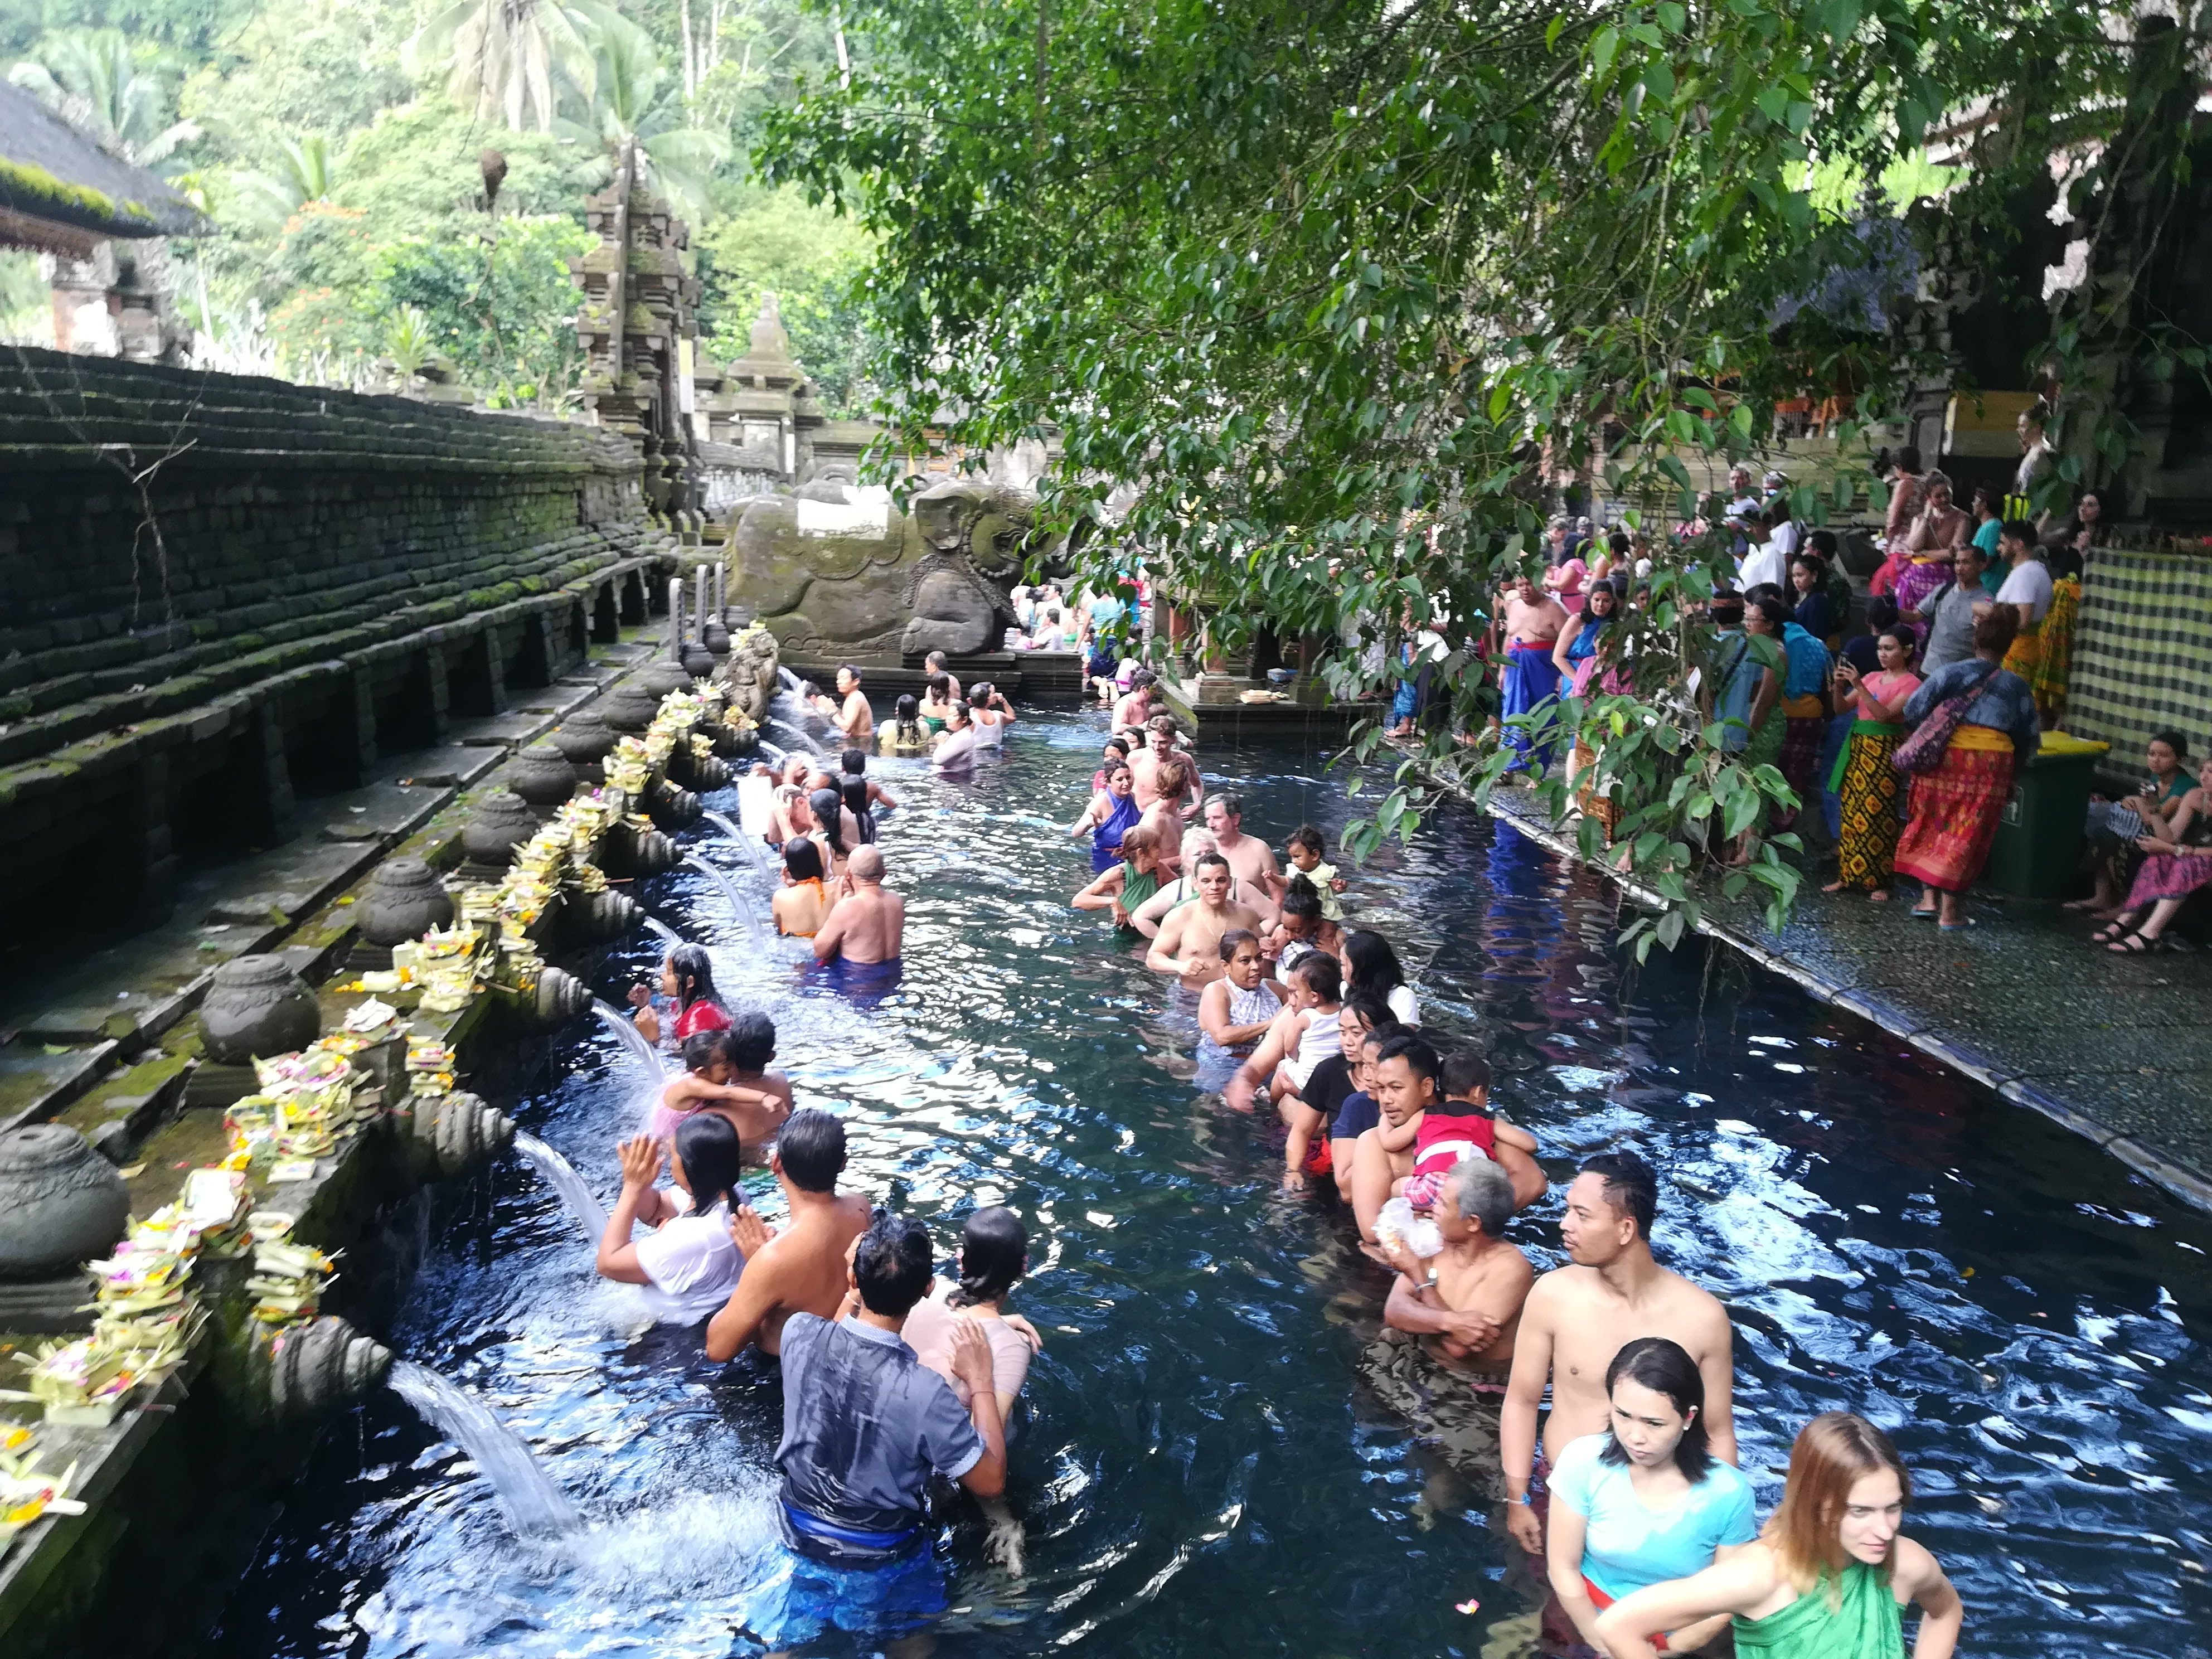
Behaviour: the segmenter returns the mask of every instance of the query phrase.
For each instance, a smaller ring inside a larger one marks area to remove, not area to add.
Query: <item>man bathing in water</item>
[[[1131,925],[1146,937],[1156,937],[1166,917],[1174,910],[1194,901],[1198,890],[1194,873],[1201,857],[1218,854],[1211,834],[1202,827],[1193,827],[1182,837],[1180,859],[1181,875],[1172,874],[1173,864],[1164,860],[1165,878],[1152,896],[1132,913]],[[1235,879],[1232,872],[1229,899],[1261,918],[1263,924],[1272,921],[1276,908],[1264,891]]]
[[[873,965],[897,961],[902,944],[904,899],[881,886],[885,867],[881,850],[872,843],[853,848],[833,908],[811,939],[817,962],[840,960],[850,966]]]
[[[848,664],[838,668],[836,678],[836,698],[819,697],[816,708],[838,727],[848,745],[866,745],[874,740],[877,726],[870,703],[860,688],[860,672]]]
[[[1140,809],[1148,808],[1162,797],[1156,774],[1161,763],[1172,757],[1182,760],[1188,780],[1177,807],[1186,811],[1203,797],[1202,781],[1197,766],[1178,750],[1179,729],[1172,715],[1162,714],[1154,716],[1148,724],[1146,746],[1132,757],[1131,763],[1135,781],[1134,797]]]
[[[1279,902],[1285,880],[1271,848],[1264,841],[1244,834],[1241,829],[1243,802],[1241,796],[1229,793],[1218,793],[1206,798],[1204,805],[1204,823],[1214,840],[1215,849],[1228,860],[1234,876],[1251,887],[1265,892]]]
[[[731,1219],[731,1238],[746,1261],[731,1299],[708,1323],[704,1351],[712,1360],[728,1361],[755,1340],[767,1354],[778,1352],[785,1321],[801,1311],[825,1319],[834,1316],[847,1291],[846,1252],[869,1225],[871,1206],[860,1196],[837,1194],[835,1184],[847,1161],[843,1124],[826,1112],[810,1109],[793,1113],[785,1125],[769,1164],[784,1193],[790,1219],[781,1231],[769,1227],[749,1205],[739,1208]]]
[[[1640,1157],[1622,1152],[1586,1160],[1568,1191],[1560,1237],[1571,1263],[1545,1274],[1529,1292],[1518,1333],[1501,1430],[1509,1533],[1532,1555],[1544,1551],[1541,1476],[1549,1459],[1575,1438],[1608,1431],[1611,1409],[1604,1382],[1607,1367],[1623,1345],[1638,1337],[1665,1337],[1687,1351],[1705,1382],[1706,1427],[1713,1455],[1733,1465],[1739,1460],[1732,1417],[1732,1332],[1726,1308],[1711,1294],[1655,1262],[1648,1239],[1656,1205],[1656,1178]],[[1536,1415],[1548,1380],[1553,1400],[1539,1456]]]
[[[1498,1164],[1472,1157],[1451,1167],[1440,1184],[1431,1213],[1444,1244],[1439,1255],[1425,1260],[1401,1248],[1391,1255],[1395,1275],[1384,1313],[1385,1328],[1361,1356],[1361,1370],[1382,1402],[1406,1417],[1419,1434],[1435,1442],[1449,1464],[1494,1497],[1498,1462],[1501,1406],[1524,1304],[1535,1274],[1530,1262],[1501,1234],[1514,1209],[1510,1180]]]
[[[1196,989],[1222,976],[1224,969],[1218,946],[1224,933],[1235,927],[1256,933],[1262,921],[1257,913],[1230,898],[1232,878],[1228,862],[1218,853],[1206,853],[1197,860],[1194,880],[1199,897],[1169,911],[1146,956],[1147,965],[1158,972],[1177,975],[1187,986]]]

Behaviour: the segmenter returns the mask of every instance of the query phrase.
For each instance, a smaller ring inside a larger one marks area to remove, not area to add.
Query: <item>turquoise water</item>
[[[1009,1491],[1028,1540],[1021,1580],[984,1565],[981,1517],[956,1504],[944,1534],[956,1609],[939,1630],[944,1655],[1510,1655],[1534,1651],[1534,1582],[1458,1475],[1354,1380],[1385,1286],[1331,1203],[1279,1192],[1279,1133],[1195,1095],[1189,1010],[1065,896],[1088,878],[1085,848],[1066,837],[1096,762],[1097,715],[1025,720],[1004,759],[961,783],[890,763],[882,779],[906,801],[882,836],[909,909],[905,983],[879,1006],[861,1009],[762,955],[696,872],[664,878],[652,908],[710,945],[731,1002],[771,1012],[801,1100],[848,1114],[856,1188],[924,1217],[948,1253],[972,1205],[1009,1202],[1030,1219],[1036,1271],[1013,1298],[1049,1342],[1030,1376]],[[1454,811],[1356,883],[1365,917],[1399,942],[1436,1030],[1492,1043],[1505,1111],[1537,1130],[1555,1179],[1591,1152],[1633,1144],[1665,1174],[1659,1250],[1732,1306],[1744,1462],[1771,1504],[1794,1431],[1815,1411],[1849,1406],[1892,1427],[1922,1492],[1907,1522],[1960,1583],[1972,1654],[2167,1656],[2203,1650],[2212,1550],[2206,1224],[2080,1141],[1953,1079],[1878,1032],[1689,950],[1632,975],[1612,950],[1613,898],[1509,830]],[[592,1526],[555,1547],[514,1543],[484,1482],[387,1393],[331,1432],[202,1652],[228,1656],[743,1654],[732,1615],[761,1558],[781,1402],[764,1373],[708,1366],[682,1333],[638,1333],[632,1293],[599,1283],[556,1197],[515,1159],[439,1197],[421,1269],[387,1328],[397,1350],[473,1391],[518,1430]],[[635,1075],[609,1039],[581,1024],[480,1083],[611,1196],[613,1143],[635,1122]],[[1302,818],[1340,822],[1342,789],[1314,754],[1257,751],[1212,759],[1246,791],[1249,829],[1275,840]],[[1516,1240],[1547,1266],[1558,1249],[1548,1203],[1516,1222]],[[647,941],[600,976],[611,1000],[658,955]],[[693,844],[751,884],[742,854],[708,833]]]

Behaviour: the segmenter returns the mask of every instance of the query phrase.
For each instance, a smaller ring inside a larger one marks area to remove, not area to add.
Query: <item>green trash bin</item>
[[[2084,823],[2097,765],[2110,746],[2051,734],[2060,746],[2041,748],[2015,775],[2011,798],[2003,811],[1980,885],[2015,896],[2047,899],[2069,897],[2080,882]]]

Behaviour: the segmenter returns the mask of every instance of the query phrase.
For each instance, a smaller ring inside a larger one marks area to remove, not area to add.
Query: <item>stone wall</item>
[[[595,638],[645,617],[668,544],[642,518],[636,453],[617,437],[590,428],[233,376],[0,348],[0,851],[14,879],[0,885],[0,925],[83,924],[97,934],[161,919],[180,863],[283,838],[296,799],[363,782],[381,757],[437,743],[454,716],[499,714],[510,688],[548,684]]]

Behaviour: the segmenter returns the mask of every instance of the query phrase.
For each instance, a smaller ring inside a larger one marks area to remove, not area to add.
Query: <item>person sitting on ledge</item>
[[[2144,820],[2148,831],[2137,842],[2144,854],[2118,919],[2100,936],[2113,953],[2137,954],[2172,949],[2164,935],[2190,895],[2212,881],[2212,757],[2198,766],[2198,786],[2185,795],[2170,822],[2152,815]]]

